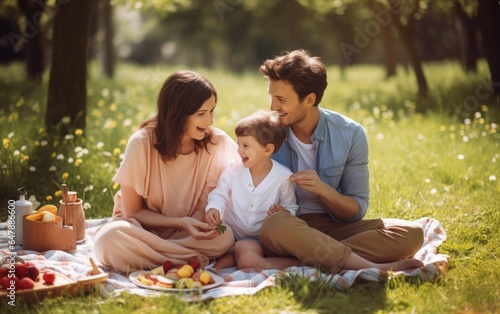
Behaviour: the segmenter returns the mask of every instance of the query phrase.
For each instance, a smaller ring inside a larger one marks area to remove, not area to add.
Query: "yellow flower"
[[[76,129],[75,131],[75,135],[77,135],[78,136],[83,134],[83,130],[81,129]]]
[[[119,145],[126,145],[127,141],[125,139],[121,139],[119,142]]]
[[[66,172],[65,171],[62,175],[62,179],[65,180],[69,177],[69,174]]]
[[[62,196],[62,192],[63,191],[59,190],[55,192],[54,195],[54,196],[58,197]]]
[[[113,154],[115,155],[119,155],[121,153],[121,149],[120,148],[116,148],[113,150]]]
[[[35,146],[39,146],[40,144],[41,143],[37,140],[35,140],[34,143]]]
[[[114,190],[118,189],[119,185],[119,183],[115,183],[113,186],[113,190]]]
[[[28,161],[29,160],[29,156],[27,155],[23,155],[22,161],[23,160],[24,161]]]
[[[75,162],[76,163],[74,163],[76,167],[77,165],[77,167],[82,164],[83,160],[82,162],[82,159],[78,158]]]
[[[115,111],[117,108],[117,104],[116,103],[112,103],[109,108],[111,112],[112,111]]]
[[[10,139],[8,138],[4,138],[3,141],[3,146],[4,148],[8,148],[10,143]]]
[[[46,200],[48,201],[52,201],[52,199],[53,199],[51,195],[47,195],[49,196],[46,196]]]

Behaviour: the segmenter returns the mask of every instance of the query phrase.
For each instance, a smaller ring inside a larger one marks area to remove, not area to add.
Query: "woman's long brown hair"
[[[156,141],[154,146],[158,151],[164,161],[168,161],[177,157],[182,138],[187,117],[197,112],[205,102],[213,95],[217,104],[217,93],[213,85],[204,77],[196,72],[184,70],[175,72],[166,79],[160,91],[157,101],[158,115],[146,120],[141,123],[140,128],[148,126],[154,126],[155,130]],[[196,151],[202,148],[206,148],[213,135],[212,129],[208,129],[205,137],[201,140],[195,140],[195,147]]]

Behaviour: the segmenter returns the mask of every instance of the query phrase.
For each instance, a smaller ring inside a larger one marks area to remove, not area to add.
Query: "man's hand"
[[[303,189],[318,197],[324,194],[326,190],[326,183],[322,182],[316,171],[312,169],[308,169],[306,170],[300,171],[290,176],[289,179],[294,182]]]

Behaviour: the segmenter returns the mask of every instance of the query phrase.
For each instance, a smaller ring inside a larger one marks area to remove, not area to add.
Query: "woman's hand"
[[[211,225],[207,223],[203,222],[191,217],[183,217],[184,228],[193,238],[199,240],[208,240],[217,237],[218,233],[215,225]]]

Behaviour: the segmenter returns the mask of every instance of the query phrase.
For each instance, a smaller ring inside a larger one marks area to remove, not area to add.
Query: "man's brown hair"
[[[316,94],[316,101],[314,105],[317,106],[321,101],[325,90],[327,86],[327,79],[326,68],[320,58],[311,56],[306,50],[294,50],[296,51],[286,52],[282,55],[273,59],[268,59],[261,65],[259,70],[267,78],[271,80],[283,80],[291,84],[298,95],[300,102],[311,93]]]

